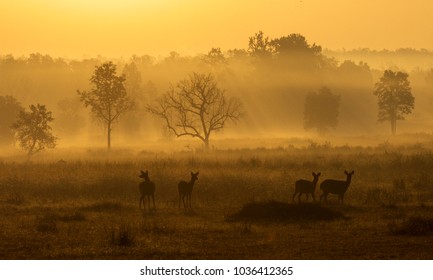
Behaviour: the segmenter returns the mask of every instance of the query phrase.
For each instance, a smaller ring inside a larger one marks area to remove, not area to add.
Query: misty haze
[[[433,163],[433,43],[425,21],[415,15],[431,8],[417,1],[405,11],[402,1],[393,2],[393,8],[381,3],[366,18],[377,19],[389,9],[398,14],[406,12],[413,18],[411,33],[401,22],[395,22],[401,34],[379,23],[375,26],[363,20],[362,25],[352,6],[339,0],[339,13],[322,27],[307,24],[306,19],[326,20],[316,14],[321,10],[335,13],[317,1],[275,1],[275,7],[261,6],[268,14],[263,21],[251,16],[260,13],[260,4],[253,3],[248,7],[223,1],[214,7],[193,0],[151,3],[136,1],[56,3],[46,0],[24,6],[24,0],[14,4],[0,4],[0,15],[10,27],[0,38],[8,42],[0,49],[0,222],[0,259],[431,259],[433,240],[433,176],[430,169]],[[10,14],[14,11],[29,26],[14,24]],[[225,13],[227,18],[219,25],[212,21],[217,13]],[[288,19],[276,19],[284,6]],[[179,33],[166,29],[164,19]],[[382,20],[397,21],[391,13]],[[242,8],[251,12],[241,17]],[[73,17],[82,14],[81,21]]]

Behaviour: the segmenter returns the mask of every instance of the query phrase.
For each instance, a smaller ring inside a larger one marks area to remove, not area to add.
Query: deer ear
[[[321,175],[321,172],[320,172],[316,175],[319,176]]]
[[[195,175],[193,174],[195,173],[191,172],[191,176]]]
[[[349,174],[345,169],[344,173],[347,175],[349,175]]]
[[[141,174],[145,174],[144,173],[141,169]]]
[[[352,176],[354,173],[354,169],[351,173]]]
[[[312,174],[313,176],[317,176],[316,175],[313,171]]]
[[[199,172],[198,172],[194,175],[198,176],[199,174]]]
[[[148,170],[146,170],[145,174],[148,174]]]

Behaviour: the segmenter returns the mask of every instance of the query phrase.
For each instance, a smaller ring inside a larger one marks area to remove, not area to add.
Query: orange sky
[[[212,47],[220,47],[224,50],[232,48],[247,48],[248,38],[261,29],[272,38],[283,36],[293,33],[302,33],[311,43],[315,42],[325,48],[333,49],[367,47],[374,49],[393,49],[401,47],[425,48],[433,51],[433,0],[413,0],[409,1],[395,0],[256,0],[36,0],[0,0],[0,54],[28,55],[33,52],[62,56],[79,58],[98,55],[113,57],[128,57],[133,54],[167,55],[172,50],[185,54],[207,53]]]

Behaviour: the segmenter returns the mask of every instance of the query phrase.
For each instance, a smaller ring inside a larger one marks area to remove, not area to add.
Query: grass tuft
[[[123,247],[130,247],[134,245],[135,243],[135,237],[130,226],[126,226],[126,225],[122,223],[116,228],[112,229],[111,234],[111,244],[116,246]]]

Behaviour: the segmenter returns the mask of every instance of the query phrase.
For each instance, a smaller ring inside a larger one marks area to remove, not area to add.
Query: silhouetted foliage
[[[225,57],[220,48],[212,48],[208,53],[208,54],[204,56],[203,60],[207,63],[211,65],[222,65],[226,63],[227,62]]]
[[[158,100],[156,105],[149,107],[149,111],[165,120],[167,128],[178,137],[185,136],[189,136],[198,138],[205,144],[205,148],[209,150],[209,141],[211,133],[223,129],[228,120],[236,121],[240,118],[241,112],[240,113],[241,104],[239,100],[233,97],[227,98],[225,95],[225,91],[219,88],[212,74],[206,74],[192,73],[189,78],[179,81],[176,88],[171,87],[167,93]]]
[[[321,47],[315,44],[309,45],[305,37],[300,34],[291,34],[277,39],[273,39],[270,43],[273,47],[276,54],[281,55],[296,54],[308,53],[314,56],[321,55]]]
[[[260,31],[250,38],[249,36],[249,41],[248,52],[249,52],[251,56],[258,58],[268,58],[272,55],[273,49],[269,37],[265,37],[263,32],[261,31]]]
[[[319,133],[323,133],[327,132],[331,128],[336,128],[338,121],[339,108],[340,100],[340,96],[332,93],[330,89],[326,87],[322,87],[318,93],[312,92],[307,95],[305,100],[304,113],[304,128],[307,130],[314,128],[316,128]]]
[[[80,99],[86,107],[90,107],[95,116],[107,126],[107,148],[111,149],[111,132],[113,123],[118,120],[121,115],[133,108],[134,103],[128,96],[124,85],[125,79],[124,75],[118,76],[116,74],[116,66],[111,61],[100,66],[96,66],[94,73],[90,80],[93,87],[90,91],[77,91],[80,97]]]
[[[20,111],[24,110],[21,104],[12,96],[0,96],[0,144],[11,144],[14,140],[14,132],[11,126],[16,121]]]
[[[16,137],[23,149],[27,150],[27,156],[29,158],[38,152],[43,150],[46,148],[55,148],[57,138],[52,135],[50,123],[54,120],[51,112],[46,109],[45,105],[36,104],[38,105],[29,105],[30,112],[24,111],[20,111],[17,121],[12,126],[16,133]]]
[[[320,67],[321,61],[321,47],[315,44],[311,45],[308,43],[305,37],[299,34],[292,34],[276,39],[271,40],[270,44],[278,60],[279,64],[286,67],[307,68],[316,68]]]
[[[386,70],[380,80],[375,85],[374,95],[378,96],[378,105],[379,109],[378,118],[379,122],[390,121],[392,134],[395,135],[396,131],[396,124],[397,120],[404,120],[404,115],[410,114],[414,108],[414,98],[411,92],[410,83],[408,79],[408,74],[401,72],[394,72],[390,70]]]

